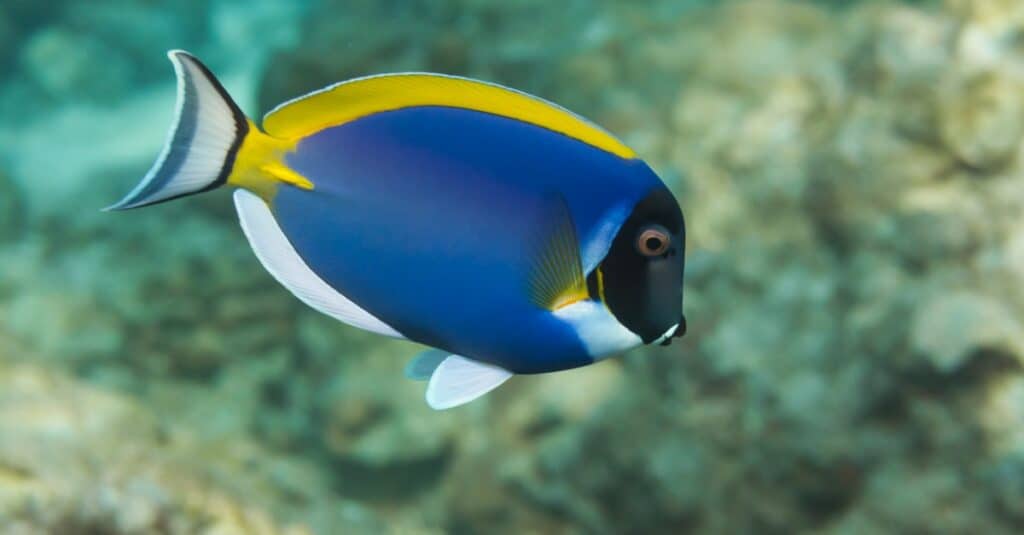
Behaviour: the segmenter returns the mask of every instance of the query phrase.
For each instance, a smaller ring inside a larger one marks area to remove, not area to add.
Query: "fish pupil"
[[[637,249],[645,256],[651,257],[660,255],[664,253],[668,247],[669,243],[668,233],[659,226],[652,224],[652,228],[648,228],[639,234],[636,244]]]

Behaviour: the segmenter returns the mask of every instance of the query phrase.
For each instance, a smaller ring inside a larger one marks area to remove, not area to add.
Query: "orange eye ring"
[[[636,242],[636,249],[643,255],[649,257],[654,257],[663,255],[668,249],[671,243],[671,238],[667,230],[658,225],[654,225],[643,230],[639,235]]]

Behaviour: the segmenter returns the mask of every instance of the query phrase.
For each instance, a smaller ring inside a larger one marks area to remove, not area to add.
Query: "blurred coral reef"
[[[589,2],[450,0],[281,2],[261,1],[42,3],[11,0],[0,15],[0,215],[0,527],[12,533],[657,533],[689,530],[711,533],[1017,533],[1024,529],[1024,172],[1024,3],[1014,0],[803,2],[781,0]],[[533,92],[577,110],[623,137],[660,172],[682,201],[689,232],[685,309],[691,333],[669,348],[651,348],[579,371],[516,379],[486,399],[457,410],[435,414],[422,401],[422,385],[402,379],[402,366],[419,348],[355,331],[308,310],[274,283],[248,250],[224,193],[125,214],[98,213],[141,175],[157,152],[172,110],[173,89],[162,51],[180,46],[205,57],[254,116],[291,97],[347,77],[398,70],[430,70],[484,78]]]

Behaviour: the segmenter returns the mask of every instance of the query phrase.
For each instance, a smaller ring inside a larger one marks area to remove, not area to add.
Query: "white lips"
[[[671,327],[660,337],[655,340],[652,344],[658,344],[663,342],[673,336],[680,325],[677,323]]]

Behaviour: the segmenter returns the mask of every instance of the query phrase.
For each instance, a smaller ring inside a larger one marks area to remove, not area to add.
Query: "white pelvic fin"
[[[121,210],[145,206],[214,188],[225,183],[234,163],[235,157],[242,140],[248,132],[248,121],[215,77],[198,59],[183,51],[175,50],[168,53],[177,75],[177,101],[174,121],[159,158],[138,185],[119,202],[106,210]]]
[[[406,378],[417,381],[428,381],[437,368],[451,353],[437,349],[428,349],[416,355],[409,361],[404,370],[404,374]]]
[[[426,393],[426,401],[432,409],[441,410],[459,406],[474,400],[496,388],[515,374],[502,368],[455,355],[450,355],[438,366],[430,378]]]
[[[267,271],[280,283],[310,307],[347,324],[369,331],[396,338],[405,338],[400,333],[354,303],[329,285],[313,272],[296,251],[277,223],[268,205],[258,196],[245,190],[236,190],[234,194],[235,204],[243,231],[256,255]]]

